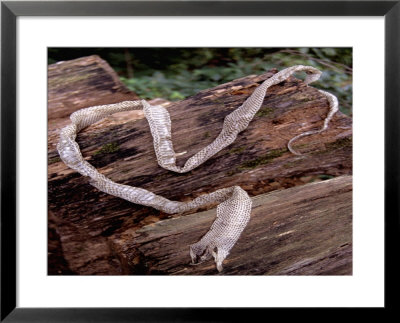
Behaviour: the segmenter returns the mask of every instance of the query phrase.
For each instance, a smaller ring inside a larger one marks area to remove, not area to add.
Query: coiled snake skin
[[[171,214],[183,212],[213,203],[218,203],[217,210],[217,216],[210,229],[198,242],[191,245],[189,249],[193,264],[214,257],[218,271],[222,271],[222,263],[236,242],[249,221],[252,205],[252,201],[246,192],[238,186],[221,189],[196,198],[189,202],[172,201],[141,188],[119,184],[114,182],[97,171],[91,164],[84,160],[79,147],[75,140],[77,133],[86,127],[116,112],[142,109],[149,123],[158,164],[165,169],[179,173],[185,173],[199,166],[221,150],[234,142],[238,134],[246,128],[262,104],[268,88],[285,80],[295,72],[305,71],[307,75],[304,83],[309,84],[319,79],[321,73],[318,69],[308,66],[299,65],[284,69],[263,82],[241,106],[225,117],[222,131],[212,143],[187,160],[184,166],[180,167],[176,165],[176,157],[171,138],[171,120],[168,112],[163,106],[152,106],[144,100],[126,101],[120,103],[90,107],[76,111],[70,117],[72,123],[61,130],[59,142],[57,148],[61,158],[64,163],[84,176],[90,177],[90,184],[104,192],[124,199],[134,203],[152,207],[158,210]],[[330,107],[329,112],[320,130],[305,132],[291,139],[288,144],[288,149],[295,154],[300,154],[292,148],[292,143],[298,138],[326,130],[329,122],[338,109],[338,101],[335,96],[327,92],[319,90],[328,100]]]

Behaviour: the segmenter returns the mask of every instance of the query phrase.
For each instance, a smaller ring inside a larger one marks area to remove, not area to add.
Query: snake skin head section
[[[173,147],[171,135],[171,120],[168,110],[161,106],[152,106],[144,100],[130,101],[124,101],[119,103],[90,107],[76,111],[71,116],[72,123],[61,130],[57,149],[63,162],[68,166],[83,175],[90,177],[90,184],[99,190],[137,204],[151,207],[170,214],[179,213],[194,209],[213,203],[220,203],[217,207],[217,216],[208,232],[196,243],[190,245],[190,254],[193,263],[198,263],[213,257],[215,261],[218,271],[222,271],[222,264],[239,238],[250,219],[252,200],[244,190],[238,186],[233,186],[202,195],[188,202],[172,201],[141,188],[116,183],[102,174],[92,165],[85,160],[75,139],[79,131],[109,115],[118,112],[135,110],[142,108],[148,121],[153,140],[154,149],[159,165],[164,168],[178,173],[182,173],[190,171],[203,163],[234,141],[239,133],[245,129],[262,105],[269,87],[284,81],[296,72],[307,72],[305,83],[309,84],[319,79],[321,72],[317,69],[310,66],[297,65],[282,70],[263,82],[243,104],[225,117],[222,131],[213,142],[188,159],[183,168],[176,165],[176,154]],[[328,127],[328,123],[338,108],[338,102],[335,96],[327,92],[319,90],[326,97],[331,107],[321,130],[304,132],[291,139],[288,144],[288,148],[292,153],[299,154],[290,147],[293,141],[301,137],[323,131]]]
[[[317,69],[310,66],[304,66],[304,70],[306,73],[307,74],[305,80],[303,81],[307,84],[313,83],[319,79],[322,73],[322,72]]]

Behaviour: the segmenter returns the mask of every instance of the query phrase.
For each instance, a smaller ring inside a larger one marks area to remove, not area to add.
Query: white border
[[[364,17],[328,18],[231,17],[215,18],[112,17],[70,18],[18,17],[18,129],[17,133],[18,173],[18,245],[18,307],[174,307],[221,306],[225,307],[320,306],[383,306],[383,242],[384,234],[383,187],[384,108],[384,19]],[[354,276],[340,277],[148,277],[138,276],[84,277],[46,277],[47,238],[47,189],[46,78],[47,48],[56,46],[87,47],[135,47],[140,46],[155,47],[166,46],[225,47],[347,46],[354,48],[354,247]]]

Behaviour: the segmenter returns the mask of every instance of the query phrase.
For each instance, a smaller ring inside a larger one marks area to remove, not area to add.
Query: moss
[[[240,147],[233,148],[227,152],[230,154],[239,154],[243,152],[246,148],[247,147],[242,147],[244,146]]]
[[[252,160],[247,161],[241,164],[238,168],[240,170],[252,169],[257,167],[261,165],[264,165],[269,163],[276,158],[281,156],[286,152],[288,151],[287,148],[281,148],[283,149],[278,149],[269,151],[267,154],[263,155]]]
[[[296,144],[292,146],[294,149],[300,149],[308,147],[310,145],[307,143],[303,143],[305,144]]]
[[[263,107],[265,108],[261,108],[256,114],[257,117],[262,117],[269,116],[274,110],[273,108],[269,107]]]
[[[233,169],[235,170],[231,170],[226,173],[227,176],[232,176],[240,172],[238,169]]]
[[[48,165],[62,161],[61,160],[61,158],[59,157],[53,157],[55,158],[50,158],[48,161]]]
[[[281,148],[283,149],[278,149],[269,151],[268,153],[258,157],[252,160],[247,161],[243,163],[236,168],[227,172],[226,174],[227,176],[231,176],[236,174],[244,170],[254,169],[255,168],[261,165],[264,165],[269,163],[276,158],[281,156],[286,152],[289,150],[286,148]]]
[[[208,131],[204,134],[203,138],[205,139],[210,137],[211,135],[212,134]]]
[[[332,151],[341,149],[343,148],[352,147],[352,136],[348,136],[350,137],[341,138],[333,142],[329,143],[328,142],[325,146],[326,149],[321,151],[317,151],[313,153],[311,153],[315,155],[328,153]]]
[[[350,137],[341,138],[333,142],[326,144],[327,151],[328,150],[332,150],[341,148],[350,147],[352,146],[352,136],[348,136]]]
[[[119,150],[119,146],[115,143],[110,143],[103,145],[99,150],[93,153],[93,156],[100,155],[117,152]]]
[[[94,76],[94,74],[92,73],[88,73],[86,74],[82,74],[74,75],[76,74],[68,75],[64,75],[57,77],[56,77],[49,79],[49,87],[58,87],[65,86],[68,84],[75,83],[89,78]]]

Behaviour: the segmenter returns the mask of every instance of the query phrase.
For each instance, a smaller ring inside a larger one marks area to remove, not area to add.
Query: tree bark
[[[167,220],[144,226],[138,230],[128,230],[112,239],[112,247],[120,257],[126,273],[136,274],[203,275],[217,274],[224,275],[309,275],[352,274],[352,176],[341,176],[336,178],[259,195],[253,198],[253,207],[250,222],[224,262],[224,270],[218,274],[213,259],[200,264],[192,265],[187,246],[198,241],[208,230],[216,215],[215,209]]]
[[[83,156],[101,172],[116,182],[147,189],[172,200],[185,201],[220,188],[239,185],[252,196],[343,175],[350,175],[352,171],[352,119],[339,112],[333,118],[327,131],[321,134],[302,138],[293,145],[303,156],[292,155],[287,149],[287,141],[301,132],[320,128],[328,111],[328,102],[314,87],[308,86],[292,76],[286,81],[270,88],[261,108],[246,130],[239,134],[235,142],[189,173],[179,174],[158,167],[152,144],[152,139],[147,121],[140,112],[112,116],[82,131],[77,137]],[[48,203],[61,243],[64,257],[71,271],[77,274],[95,274],[164,273],[156,263],[148,267],[143,257],[126,247],[138,244],[130,238],[143,227],[173,217],[182,217],[188,214],[170,215],[102,193],[88,184],[88,179],[70,169],[61,162],[55,149],[59,129],[69,122],[57,117],[48,121],[53,124],[53,130],[49,129]],[[213,141],[221,130],[224,117],[242,104],[260,83],[274,74],[276,69],[259,76],[249,76],[203,91],[187,99],[167,105],[172,121],[172,138],[176,152],[188,151],[185,155],[178,158],[178,164],[183,165],[186,159]],[[102,98],[102,104],[120,101],[119,97],[110,92]],[[82,104],[68,110],[68,114],[79,107],[92,105],[92,101],[83,99]],[[260,267],[249,273],[273,273],[268,268],[264,268]],[[49,73],[49,92],[56,93],[51,84],[52,74]],[[293,257],[305,261],[309,259],[296,252]],[[229,256],[225,267],[228,273],[241,274],[240,270],[229,273]],[[188,250],[186,242],[182,241],[179,247]],[[85,95],[96,96],[95,90]],[[197,223],[192,215],[194,229]],[[325,249],[332,251],[337,245]],[[346,245],[347,251],[351,250],[351,245]],[[211,273],[210,270],[197,273]],[[69,89],[73,94],[73,84]],[[57,69],[56,65],[48,69]],[[49,103],[49,110],[54,108]],[[343,226],[349,227],[347,221]],[[211,204],[207,209],[215,207]]]

